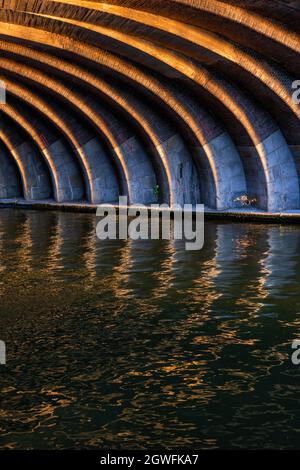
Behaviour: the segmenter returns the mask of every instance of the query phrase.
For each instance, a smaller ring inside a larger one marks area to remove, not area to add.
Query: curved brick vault
[[[119,195],[128,195],[130,203],[151,203],[157,201],[171,203],[203,203],[212,208],[223,209],[239,206],[241,195],[256,200],[257,207],[270,211],[300,209],[299,190],[300,162],[300,107],[292,99],[294,81],[300,78],[300,9],[298,1],[264,0],[126,0],[86,1],[0,0],[0,80],[6,84],[6,103],[1,105],[0,150],[0,198],[23,197],[28,200],[54,199],[58,202],[84,201],[95,203],[116,202]]]

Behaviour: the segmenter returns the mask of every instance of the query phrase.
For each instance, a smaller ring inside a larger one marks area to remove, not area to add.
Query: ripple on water
[[[1,298],[0,337],[7,342],[7,366],[1,371],[0,448],[149,448],[166,447],[221,448],[264,447],[297,448],[299,424],[299,369],[291,364],[291,343],[299,334],[300,297],[298,289],[300,275],[298,251],[300,228],[243,224],[206,224],[206,244],[201,252],[185,252],[183,243],[171,241],[135,242],[96,242],[93,215],[27,211],[2,210],[0,220],[0,294]]]

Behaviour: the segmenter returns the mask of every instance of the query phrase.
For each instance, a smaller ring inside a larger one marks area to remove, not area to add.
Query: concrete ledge
[[[300,210],[277,212],[272,213],[252,208],[244,208],[224,210],[215,210],[205,207],[205,219],[215,219],[239,222],[251,221],[265,223],[283,223],[296,224],[300,223]],[[92,204],[83,202],[58,203],[50,199],[34,201],[27,201],[23,199],[2,199],[0,202],[0,209],[8,208],[55,211],[87,213],[95,213],[99,204]],[[110,204],[118,208],[118,204],[113,202]],[[133,208],[138,206],[129,206]]]

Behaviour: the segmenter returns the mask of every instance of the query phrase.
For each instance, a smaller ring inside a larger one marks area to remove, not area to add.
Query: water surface
[[[187,447],[195,449],[232,448],[299,448],[300,412],[300,368],[291,363],[292,341],[300,338],[300,226],[206,223],[206,244],[201,252],[186,252],[184,242],[164,241],[97,241],[95,234],[96,219],[93,215],[1,209],[0,214],[0,338],[7,344],[7,366],[0,366],[0,448],[21,449],[106,449],[139,449]]]

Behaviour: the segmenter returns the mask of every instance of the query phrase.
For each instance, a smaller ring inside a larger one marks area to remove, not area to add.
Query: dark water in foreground
[[[0,302],[0,338],[7,343],[7,366],[0,366],[0,447],[25,449],[84,448],[164,448],[187,447],[194,449],[256,447],[300,448],[300,367],[291,363],[292,341],[300,338],[300,227],[207,223],[205,248],[199,252],[186,252],[182,242],[151,241],[147,242],[97,242],[95,235],[96,218],[92,215],[0,210]]]

